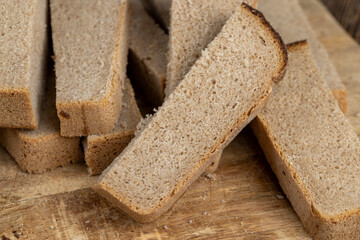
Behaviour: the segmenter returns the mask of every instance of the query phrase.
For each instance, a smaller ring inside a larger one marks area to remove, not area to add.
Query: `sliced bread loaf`
[[[159,22],[162,28],[167,29],[168,29],[170,22],[170,9],[172,2],[172,0],[150,0],[148,1],[153,11],[157,21]]]
[[[192,0],[190,1],[173,1],[171,8],[171,17],[169,33],[169,47],[167,73],[165,95],[168,97],[184,77],[201,54],[201,53],[205,48],[215,37],[220,31],[226,22],[242,2],[246,2],[255,7],[257,0],[220,0]]]
[[[47,24],[48,8],[46,0],[35,0],[21,1],[5,0],[1,2],[0,11],[0,74],[1,78],[0,83],[0,127],[11,128],[22,128],[33,129],[37,128],[40,115],[41,104],[43,93],[45,86],[45,68],[47,60],[48,52]]]
[[[63,166],[82,160],[83,156],[80,145],[80,137],[68,138],[60,136],[59,121],[56,113],[55,102],[55,74],[52,70],[48,77],[46,89],[46,96],[41,108],[41,115],[38,127],[36,130],[2,129],[4,141],[2,143],[7,150],[19,165],[21,169],[30,173],[40,173]]]
[[[306,42],[299,42],[288,46],[289,56],[289,65],[284,79],[274,91],[267,106],[252,123],[252,127],[264,152],[282,187],[304,225],[314,239],[357,239],[360,235],[360,142],[352,127],[343,114],[337,104],[328,87],[318,71]]]
[[[126,79],[122,103],[123,105],[117,125],[110,133],[102,135],[91,135],[85,138],[83,141],[85,156],[85,160],[91,175],[101,174],[104,169],[109,166],[114,159],[119,155],[128,144],[134,136],[137,124],[140,122],[141,118],[140,112],[135,100],[135,96],[129,79]]]
[[[161,107],[125,149],[102,174],[98,183],[92,188],[138,221],[151,221],[166,211],[200,175],[211,162],[211,156],[220,151],[240,132],[243,127],[253,119],[264,106],[272,90],[273,83],[283,76],[287,60],[286,50],[280,37],[271,27],[259,12],[244,3],[229,20],[219,34],[203,53],[199,59],[176,89],[167,99]]]
[[[325,80],[332,91],[339,104],[340,107],[344,113],[346,113],[347,105],[347,96],[346,89],[339,76],[332,62],[331,61],[327,52],[323,45],[319,42],[298,1],[299,0],[265,0],[259,2],[259,8],[264,14],[269,21],[280,34],[286,43],[290,43],[304,39],[308,40],[310,48],[313,54],[315,62],[317,63],[320,73]]]
[[[146,93],[148,99],[157,106],[161,105],[164,99],[164,95],[167,61],[166,56],[168,48],[168,37],[165,33],[145,11],[140,1],[141,0],[134,0],[130,1],[132,12],[132,16],[130,26],[129,65],[128,67],[129,75],[136,85],[142,88],[144,93]]]
[[[51,17],[53,41],[55,56],[56,84],[57,93],[56,104],[58,115],[60,119],[61,132],[62,136],[86,136],[92,134],[104,134],[110,132],[115,126],[118,120],[121,109],[122,89],[125,78],[128,48],[128,5],[127,0],[109,0],[105,1],[89,0],[51,0]]]

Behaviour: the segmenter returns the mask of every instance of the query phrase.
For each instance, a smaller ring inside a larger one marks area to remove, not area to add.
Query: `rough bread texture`
[[[102,174],[98,183],[92,188],[138,221],[151,221],[165,212],[205,170],[212,162],[211,156],[219,152],[240,132],[242,128],[252,120],[265,105],[271,93],[274,81],[278,81],[283,75],[287,61],[287,54],[286,49],[280,37],[271,27],[259,12],[244,3],[229,20],[219,34],[208,47],[173,93],[168,98],[154,116],[146,121],[145,125],[127,147]]]
[[[3,135],[3,141],[2,143],[7,150],[14,158],[19,165],[21,169],[30,173],[41,173],[48,170],[52,170],[60,166],[64,166],[82,160],[83,156],[80,145],[80,137],[68,138],[60,136],[59,121],[56,113],[55,102],[55,74],[53,71],[48,78],[46,85],[46,93],[47,93],[41,108],[41,116],[38,128],[35,130],[2,129]]]
[[[0,74],[1,78],[0,83],[0,127],[9,128],[22,128],[33,129],[37,128],[40,115],[41,102],[45,85],[45,77],[46,57],[48,56],[47,19],[48,6],[46,0],[35,0],[21,1],[5,0],[1,2],[0,11]]]
[[[286,43],[290,43],[304,39],[308,40],[310,48],[313,54],[315,62],[317,63],[320,73],[325,80],[332,91],[339,104],[340,107],[344,113],[346,113],[347,107],[347,94],[346,89],[339,76],[332,62],[331,61],[327,52],[323,45],[319,42],[298,1],[299,0],[264,0],[259,2],[259,8],[273,26],[281,35]]]
[[[193,1],[173,1],[171,8],[171,18],[169,48],[169,60],[167,72],[166,89],[166,96],[168,96],[178,85],[198,58],[207,45],[212,41],[235,10],[240,6],[241,2],[249,2],[254,8],[257,4],[257,0],[251,0],[247,1],[239,0],[228,0],[219,2],[218,0],[195,0]],[[222,151],[213,157],[214,161],[206,171],[206,173],[214,172],[217,168],[221,159]],[[166,7],[165,3],[162,7]]]
[[[269,102],[265,108],[252,123],[252,127],[264,152],[282,187],[304,225],[314,239],[358,239],[360,235],[360,142],[350,123],[346,120],[330,90],[319,73],[306,42],[299,42],[289,46],[289,63],[286,75],[278,88],[275,88]]]
[[[150,4],[155,16],[156,16],[156,19],[164,29],[168,29],[168,28],[170,24],[170,10],[172,2],[172,0],[149,0],[149,4]]]
[[[129,79],[126,79],[122,103],[123,105],[117,125],[110,133],[102,135],[92,135],[85,138],[83,142],[85,155],[85,160],[91,175],[101,174],[105,168],[109,166],[114,159],[118,156],[129,143],[134,136],[137,124],[141,121],[141,115],[139,109],[136,103],[134,92]]]
[[[200,0],[182,1],[176,0],[172,2],[171,11],[171,16],[169,36],[169,47],[167,73],[165,93],[167,98],[178,85],[199,57],[205,48],[215,37],[220,31],[226,22],[242,2],[247,2],[253,7],[257,4],[257,0],[250,0],[246,1],[240,0]]]
[[[110,132],[115,126],[118,120],[121,109],[122,89],[126,74],[126,70],[128,47],[128,5],[127,0],[110,0],[106,1],[88,0],[51,0],[51,17],[53,41],[55,57],[56,83],[57,92],[56,101],[57,112],[60,119],[61,131],[62,136],[85,136],[93,134],[104,134]]]
[[[147,98],[153,102],[157,106],[161,105],[164,99],[164,94],[166,74],[167,59],[166,56],[168,48],[168,37],[165,33],[145,11],[139,0],[131,0],[130,4],[132,11],[132,16],[130,25],[129,66],[129,71],[131,75],[131,80],[144,89],[143,91],[147,94]]]

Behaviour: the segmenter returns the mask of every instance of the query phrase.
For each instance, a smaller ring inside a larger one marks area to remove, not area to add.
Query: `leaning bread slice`
[[[314,239],[357,239],[360,235],[360,142],[350,123],[346,120],[330,90],[320,75],[314,62],[306,42],[300,42],[288,46],[289,56],[289,62],[286,75],[283,80],[273,92],[269,102],[265,108],[252,123],[252,127],[264,152],[282,187],[304,225]]]
[[[164,94],[166,74],[167,59],[166,58],[168,41],[168,37],[165,33],[145,11],[140,1],[141,0],[133,0],[129,3],[131,4],[132,14],[130,26],[129,62],[129,73],[133,82],[144,90],[142,91],[147,95],[147,99],[151,100],[155,105],[160,106],[164,99]]]
[[[211,162],[211,156],[222,150],[238,133],[243,127],[253,119],[264,106],[271,93],[274,81],[282,77],[287,61],[287,53],[282,41],[278,34],[273,30],[260,13],[243,3],[229,20],[219,34],[203,53],[184,79],[147,124],[122,153],[103,173],[93,189],[105,197],[138,221],[151,221],[166,211],[200,175]]]
[[[55,57],[56,85],[57,92],[56,101],[57,112],[60,119],[61,132],[62,136],[86,136],[92,134],[102,134],[110,132],[116,125],[121,109],[122,89],[126,74],[126,70],[128,46],[128,5],[127,0],[109,0],[105,1],[91,0],[51,0],[51,22]]]
[[[298,1],[299,0],[267,0],[259,2],[259,8],[273,26],[281,35],[286,43],[290,43],[304,39],[308,40],[311,51],[313,53],[314,59],[317,64],[320,73],[325,80],[332,91],[339,104],[340,107],[344,113],[346,113],[347,107],[347,94],[346,89],[339,76],[332,62],[331,61],[327,52],[323,45],[319,42]]]
[[[85,160],[91,175],[101,174],[104,169],[109,166],[116,156],[118,156],[128,144],[134,136],[137,124],[141,121],[141,115],[139,109],[136,103],[134,92],[129,79],[126,79],[122,103],[123,104],[120,116],[117,125],[110,133],[101,135],[91,135],[85,138],[83,142],[85,155]]]
[[[257,4],[257,0],[192,0],[190,1],[172,1],[170,17],[171,15],[169,34],[169,47],[167,73],[165,93],[167,98],[170,95],[187,73],[206,47],[215,37],[221,30],[225,23],[239,6],[243,2],[249,3],[253,8]]]
[[[148,1],[150,5],[154,15],[156,18],[156,19],[161,25],[164,29],[168,29],[170,22],[170,9],[172,2],[172,0],[150,0]]]
[[[55,72],[50,73],[46,85],[46,97],[41,108],[41,115],[38,128],[35,130],[1,129],[3,136],[2,144],[16,161],[22,170],[32,173],[41,173],[48,170],[52,170],[60,166],[64,166],[79,161],[83,159],[83,155],[81,150],[79,137],[72,138],[68,138],[60,136],[59,121],[56,113],[55,102]]]
[[[11,128],[22,128],[33,129],[37,128],[40,115],[41,102],[45,85],[45,69],[48,46],[47,30],[46,26],[48,13],[47,0],[36,0],[20,1],[6,0],[1,1],[0,12],[0,82],[0,127]]]

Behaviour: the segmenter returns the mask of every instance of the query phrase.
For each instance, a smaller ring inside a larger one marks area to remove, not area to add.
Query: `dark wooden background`
[[[330,11],[336,18],[340,23],[356,40],[356,41],[360,43],[360,0],[321,0],[328,8]]]

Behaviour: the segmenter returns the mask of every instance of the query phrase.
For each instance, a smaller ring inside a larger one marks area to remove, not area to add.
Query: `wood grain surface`
[[[191,186],[170,211],[153,223],[145,224],[136,223],[103,199],[89,188],[97,179],[88,175],[84,164],[73,165],[40,175],[30,175],[22,172],[4,150],[0,147],[0,239],[51,239],[247,239],[310,239],[288,201],[282,192],[250,128],[246,128],[225,150],[219,168],[211,178],[202,177]],[[349,105],[348,118],[356,131],[360,136],[360,47],[346,33],[317,0],[302,0],[301,3],[318,35],[328,50],[335,65],[348,90],[349,96]]]
[[[327,6],[330,11],[345,29],[360,43],[360,0],[322,0],[323,3]]]

